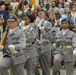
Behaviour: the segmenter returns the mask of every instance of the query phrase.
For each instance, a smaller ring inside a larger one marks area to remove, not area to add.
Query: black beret
[[[67,18],[65,18],[61,20],[61,24],[62,22],[66,22],[70,23],[70,20]]]
[[[5,2],[4,1],[0,1],[0,6],[5,5]]]
[[[12,19],[14,19],[16,22],[17,20],[18,19],[16,15],[12,14],[9,14],[6,18],[5,20]]]
[[[55,21],[55,18],[53,17],[51,17],[47,20],[50,21]]]

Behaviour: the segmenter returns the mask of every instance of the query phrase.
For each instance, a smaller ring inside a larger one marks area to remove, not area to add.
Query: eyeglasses
[[[15,22],[16,21],[6,21],[6,24],[11,24]]]

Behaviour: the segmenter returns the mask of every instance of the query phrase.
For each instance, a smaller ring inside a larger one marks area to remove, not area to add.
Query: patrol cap
[[[51,17],[47,20],[50,21],[55,21],[55,18],[53,17]]]
[[[13,20],[17,21],[17,16],[13,14],[9,14],[6,18],[5,20],[11,19],[15,19]]]
[[[67,18],[65,18],[61,20],[61,24],[62,22],[66,22],[70,23],[69,19]]]
[[[38,12],[41,12],[45,11],[43,8],[38,8]]]
[[[5,2],[4,1],[0,1],[0,6],[5,5]]]

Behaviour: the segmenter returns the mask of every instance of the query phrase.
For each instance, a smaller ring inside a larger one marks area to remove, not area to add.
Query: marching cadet
[[[76,47],[73,52],[74,58],[74,68],[76,65]],[[76,37],[76,34],[75,35]]]
[[[68,19],[66,17],[64,20],[63,18],[61,22],[62,26],[61,24],[62,30],[56,33],[56,49],[54,53],[54,64],[53,71],[53,75],[60,75],[60,73],[61,61],[64,61],[66,69],[66,75],[73,75],[74,59],[73,53],[73,49],[75,52],[76,48],[75,50],[76,44],[76,35],[75,37],[76,34],[73,32],[69,30],[70,23]]]
[[[2,39],[3,29],[3,25],[4,21],[3,17],[0,17],[0,41]]]
[[[45,75],[50,75],[50,64],[51,52],[52,46],[51,48],[50,39],[49,41],[50,37],[49,32],[51,28],[52,27],[50,23],[44,19],[45,15],[45,11],[41,8],[39,8],[38,11],[38,17],[37,17],[35,22],[37,30],[38,30],[37,33],[38,31],[37,38],[35,44],[37,49],[38,55],[39,53],[39,58],[42,69],[42,74]]]
[[[51,39],[50,40],[52,46],[51,55],[52,60],[51,58],[52,61],[51,64],[52,67],[53,63],[53,59],[54,53],[56,46],[55,42],[56,40],[56,33],[61,29],[55,26],[55,18],[54,17],[50,17],[48,20],[52,25],[52,27],[50,31],[50,35]]]
[[[56,23],[55,20],[55,18],[54,17],[50,17],[48,20],[52,25],[52,30],[59,31],[60,29],[61,28],[57,27],[55,23]]]
[[[9,75],[9,74],[7,69],[11,67],[13,71],[14,75],[24,75],[24,62],[26,61],[25,58],[24,54],[23,53],[23,49],[25,48],[26,44],[26,40],[25,35],[17,26],[17,16],[13,14],[9,14],[6,18],[6,24],[9,29],[8,32],[6,40],[5,46],[1,45],[0,48],[1,51],[3,48],[3,46],[6,50],[7,55],[6,56],[4,52],[4,55],[0,62],[0,71],[1,75]]]
[[[23,18],[24,20],[22,21],[22,24],[23,26],[21,26],[21,29],[23,30],[26,36],[26,48],[24,49],[24,54],[25,54],[25,56],[27,57],[27,61],[25,62],[25,67],[26,67],[27,75],[35,75],[35,68],[37,67],[37,56],[39,55],[37,54],[36,48],[35,49],[34,43],[36,39],[36,29],[34,28],[34,23],[33,22],[34,22],[34,19],[32,19],[33,16],[32,16],[32,13],[31,12],[24,12],[24,18]],[[24,23],[23,23],[24,22]],[[24,25],[23,24],[24,24]]]

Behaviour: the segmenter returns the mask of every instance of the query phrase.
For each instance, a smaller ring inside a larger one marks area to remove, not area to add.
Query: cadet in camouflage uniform
[[[73,71],[74,61],[73,50],[75,50],[76,44],[76,34],[73,32],[69,30],[70,23],[68,19],[66,18],[61,21],[62,25],[61,24],[62,30],[58,32],[57,31],[56,38],[56,49],[54,53],[54,64],[53,71],[53,75],[60,75],[60,73],[61,61],[64,61],[66,69],[66,75],[73,75]]]
[[[50,31],[50,35],[51,39],[50,40],[52,48],[51,53],[51,66],[53,66],[53,61],[54,53],[56,46],[55,42],[56,40],[56,34],[60,29],[61,28],[57,28],[55,25],[55,18],[54,17],[50,17],[48,20],[52,25],[52,27]]]
[[[20,30],[17,26],[17,17],[13,14],[9,14],[6,19],[6,24],[9,29],[6,40],[6,43],[4,47],[6,49],[6,53],[4,53],[4,55],[0,62],[0,71],[1,75],[9,75],[8,70],[7,69],[11,67],[12,67],[14,74],[15,75],[24,75],[24,62],[26,61],[25,58],[24,54],[23,53],[23,49],[24,49],[26,45],[26,41],[25,34],[24,35],[23,31]],[[2,50],[3,46],[0,46],[0,50]]]
[[[52,45],[52,47],[53,47],[51,51],[52,51],[51,54],[53,57],[54,53],[56,46],[55,42],[56,40],[56,34],[60,29],[61,28],[57,28],[55,25],[55,18],[54,17],[50,17],[48,20],[52,25],[52,27],[50,33],[51,38],[50,41]]]

